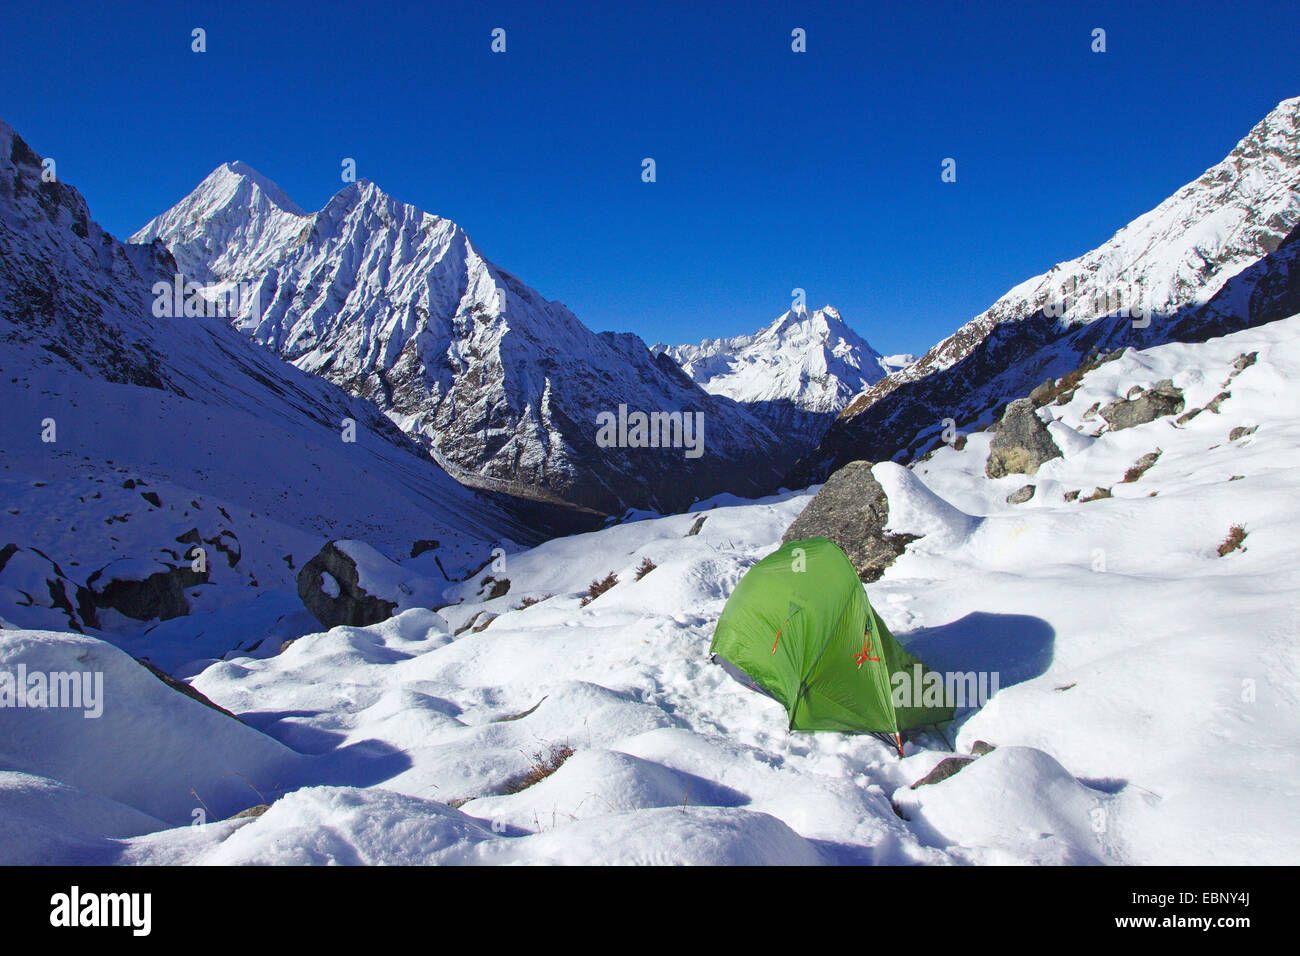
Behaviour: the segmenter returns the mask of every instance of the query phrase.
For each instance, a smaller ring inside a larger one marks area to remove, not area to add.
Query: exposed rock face
[[[298,575],[298,594],[307,610],[327,629],[340,625],[359,627],[382,622],[400,610],[415,607],[431,607],[440,596],[440,588],[427,579],[412,574],[361,542],[344,540],[326,542],[317,555],[305,564]]]
[[[837,544],[851,560],[862,581],[876,581],[916,536],[888,533],[884,529],[890,519],[887,494],[871,473],[872,462],[860,461],[847,464],[832,476],[783,535],[783,542],[825,537]]]
[[[1155,451],[1145,454],[1139,458],[1123,477],[1122,483],[1130,483],[1136,481],[1157,462],[1162,452],[1160,448]]]
[[[1220,407],[1222,403],[1231,397],[1230,392],[1225,391],[1219,393],[1207,403],[1204,410],[1209,411],[1215,414],[1220,414]]]
[[[1037,415],[1032,399],[1018,399],[1008,404],[992,442],[985,470],[987,477],[998,478],[1010,474],[1035,474],[1044,462],[1063,456],[1053,440],[1046,426]]]
[[[185,589],[208,582],[207,572],[196,572],[188,565],[174,566],[155,561],[124,560],[116,561],[97,571],[87,580],[87,586],[93,594],[96,605],[101,608],[110,608],[134,620],[166,620],[188,614],[190,609]]]
[[[98,626],[93,596],[88,589],[68,578],[57,564],[40,551],[8,543],[0,552],[0,609],[17,623],[33,628],[61,630],[67,628],[81,632],[85,626]]]
[[[1258,426],[1238,426],[1233,428],[1229,434],[1229,440],[1234,442],[1249,435],[1253,434],[1257,430]]]
[[[1179,414],[1184,410],[1185,403],[1182,391],[1174,386],[1171,380],[1165,378],[1150,389],[1141,391],[1135,398],[1118,399],[1105,406],[1099,414],[1109,424],[1112,430],[1119,430],[1151,422],[1160,417]]]

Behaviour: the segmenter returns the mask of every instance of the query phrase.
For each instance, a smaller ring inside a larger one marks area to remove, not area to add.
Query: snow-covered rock
[[[363,542],[348,540],[328,541],[317,554],[303,566],[298,576],[298,594],[308,611],[326,628],[342,625],[363,626],[386,620],[398,611],[413,608],[430,608],[441,599],[442,585],[403,568]]]

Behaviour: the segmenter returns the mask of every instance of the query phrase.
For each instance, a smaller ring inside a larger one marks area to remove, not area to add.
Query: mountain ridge
[[[1272,282],[1289,282],[1289,255],[1273,261],[1300,221],[1300,96],[1283,100],[1249,131],[1225,159],[1119,230],[1101,246],[1014,286],[987,309],[908,366],[879,380],[848,404],[815,449],[801,459],[785,480],[796,483],[822,480],[837,467],[857,458],[902,460],[933,446],[948,419],[958,426],[988,423],[1001,403],[1023,395],[1048,376],[1072,371],[1095,348],[1147,347],[1195,326],[1194,316],[1251,267],[1270,259]],[[1202,315],[1199,335],[1234,325],[1229,317],[1216,310],[1214,322]],[[1260,305],[1245,321],[1252,324],[1275,311]],[[1232,295],[1250,297],[1239,282]]]
[[[298,215],[257,201],[261,189],[227,187],[221,167],[188,196],[134,234],[132,242],[164,241],[182,266],[217,283],[248,285],[254,293],[231,320],[236,329],[300,367],[374,402],[405,432],[470,483],[507,484],[614,514],[631,507],[673,510],[722,491],[753,494],[766,490],[793,456],[784,452],[770,429],[735,402],[706,392],[662,364],[637,336],[592,333],[564,306],[546,299],[486,258],[459,225],[390,197],[370,181],[360,180],[337,191],[318,212]],[[597,444],[596,418],[622,404],[648,411],[699,411],[709,420],[708,454],[699,461]]]

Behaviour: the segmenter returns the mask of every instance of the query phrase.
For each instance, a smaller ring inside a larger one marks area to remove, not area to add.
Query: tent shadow
[[[997,675],[999,688],[1021,683],[1041,675],[1050,667],[1054,656],[1055,631],[1048,622],[1032,615],[1002,614],[976,611],[945,625],[920,629],[898,636],[899,642],[932,670],[940,673],[973,672]]]
[[[413,762],[408,754],[381,740],[367,739],[354,742],[325,754],[314,757],[304,770],[299,786],[342,786],[363,788],[378,785],[411,768]]]
[[[345,735],[336,731],[325,730],[305,724],[295,723],[287,718],[300,717],[317,717],[322,712],[311,710],[287,710],[283,711],[254,711],[240,714],[239,719],[249,726],[274,739],[300,754],[307,756],[315,756],[325,754],[335,749],[345,739]]]

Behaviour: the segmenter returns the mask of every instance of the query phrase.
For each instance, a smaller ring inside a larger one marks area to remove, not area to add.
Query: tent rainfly
[[[851,562],[838,546],[824,537],[786,543],[752,567],[738,583],[721,613],[710,647],[711,658],[744,683],[775,698],[788,712],[790,731],[868,732],[889,740],[902,753],[902,731],[950,721],[955,714],[952,706],[897,706],[891,692],[897,674],[910,683],[917,668],[925,672],[924,665],[903,649],[874,611]]]

